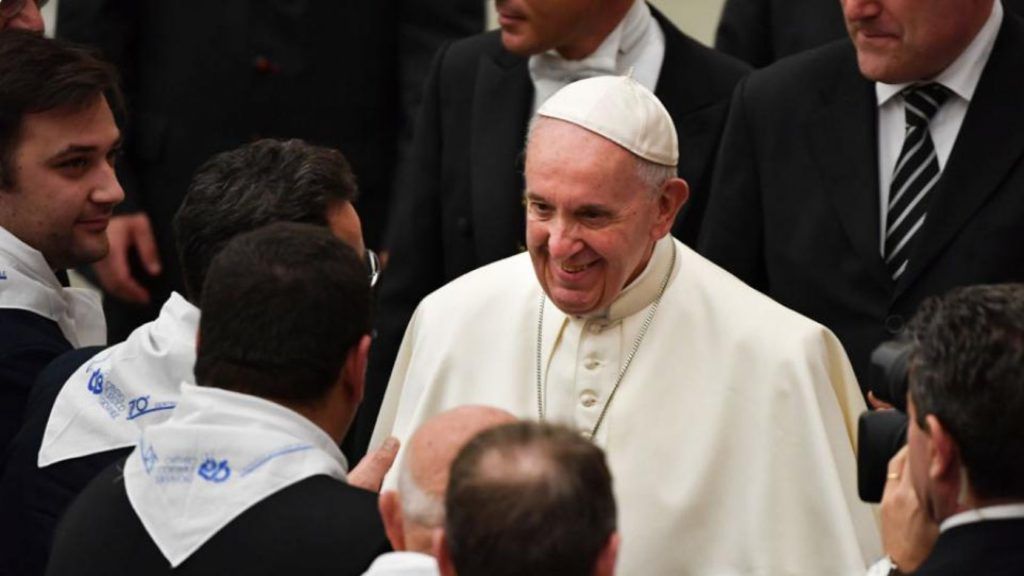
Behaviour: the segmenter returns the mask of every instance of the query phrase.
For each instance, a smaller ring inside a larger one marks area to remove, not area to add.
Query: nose
[[[549,227],[548,248],[551,257],[557,260],[567,259],[577,253],[581,248],[583,244],[578,235],[578,228],[576,224],[559,218]]]
[[[112,206],[119,204],[124,200],[125,196],[124,190],[120,184],[113,166],[105,164],[101,169],[100,167],[101,172],[89,198],[96,204],[108,204]]]
[[[881,11],[881,6],[877,0],[841,0],[844,16],[847,22],[863,20],[873,18],[879,15]]]

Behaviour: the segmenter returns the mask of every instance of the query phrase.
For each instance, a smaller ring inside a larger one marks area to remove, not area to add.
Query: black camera
[[[872,352],[869,376],[869,388],[875,397],[894,406],[894,410],[870,410],[860,415],[858,430],[858,490],[861,500],[872,503],[880,503],[885,484],[889,461],[905,445],[908,422],[906,403],[911,345],[908,341],[895,340],[882,343]]]

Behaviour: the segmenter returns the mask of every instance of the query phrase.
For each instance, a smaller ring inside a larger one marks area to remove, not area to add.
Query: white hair
[[[403,518],[407,521],[428,528],[435,528],[443,525],[445,517],[445,512],[443,496],[430,494],[419,485],[414,477],[411,463],[414,457],[412,450],[412,444],[407,449],[407,453],[400,466],[398,473],[398,492]]]

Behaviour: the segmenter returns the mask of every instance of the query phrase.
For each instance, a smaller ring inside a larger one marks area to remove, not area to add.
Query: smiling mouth
[[[579,265],[571,265],[563,262],[559,267],[564,271],[572,274],[579,273],[593,266],[595,262]]]

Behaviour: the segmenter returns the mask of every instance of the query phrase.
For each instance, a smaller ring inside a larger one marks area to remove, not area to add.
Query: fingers
[[[133,242],[142,263],[150,275],[158,275],[161,271],[161,263],[155,239],[150,222],[147,216],[143,214],[138,214],[128,217],[133,219],[130,228]]]
[[[901,480],[905,476],[907,461],[908,448],[905,444],[896,455],[890,459],[887,469],[887,483],[894,480]]]
[[[882,400],[876,397],[870,390],[867,397],[869,405],[875,410],[883,410],[892,409],[895,407],[893,405]]]
[[[348,475],[348,484],[374,492],[379,492],[384,477],[390,469],[397,455],[399,447],[399,441],[393,437],[389,437],[379,449],[366,455]]]

